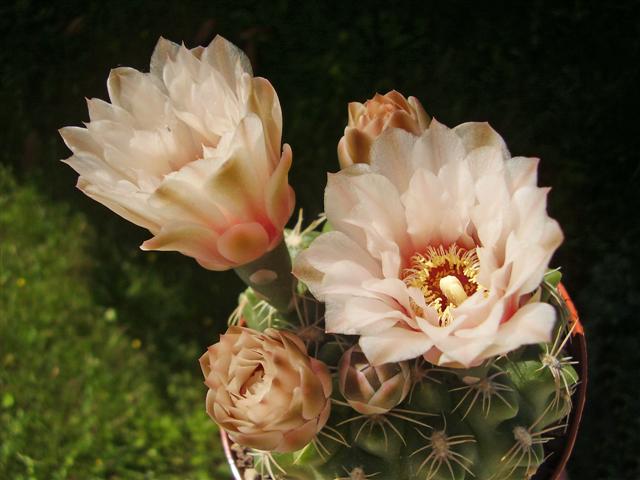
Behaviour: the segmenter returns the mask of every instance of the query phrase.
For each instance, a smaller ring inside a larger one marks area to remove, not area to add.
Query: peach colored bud
[[[258,332],[247,328],[232,326],[221,337],[219,342],[209,347],[199,360],[209,390],[206,399],[206,408],[209,415],[236,442],[244,446],[265,451],[288,452],[299,450],[311,441],[324,426],[330,414],[332,385],[330,375],[324,363],[308,356],[303,342],[293,333],[274,329]]]
[[[405,98],[402,94],[394,90],[384,95],[377,94],[371,99],[362,104],[358,102],[350,102],[349,107],[349,120],[343,136],[340,140],[338,146],[338,155],[341,168],[345,168],[355,163],[369,163],[369,154],[372,142],[384,131],[390,128],[399,128],[418,136],[429,127],[430,118],[418,100],[414,97]]]
[[[366,415],[384,414],[403,401],[411,388],[411,374],[409,366],[406,362],[391,363],[375,366],[370,365],[367,359],[358,346],[354,346],[344,353],[339,363],[339,384],[340,392],[348,403],[357,411]]]

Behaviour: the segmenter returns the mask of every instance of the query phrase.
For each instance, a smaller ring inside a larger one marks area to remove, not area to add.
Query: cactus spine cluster
[[[564,301],[556,289],[560,279],[559,271],[550,271],[536,294],[556,308],[558,320],[552,342],[546,344],[530,345],[471,369],[435,367],[420,359],[410,362],[411,386],[403,401],[385,413],[364,413],[354,410],[339,389],[337,369],[344,352],[356,343],[356,337],[324,334],[321,306],[299,285],[294,312],[288,316],[282,315],[263,301],[249,288],[241,295],[238,309],[232,320],[243,319],[249,327],[259,330],[271,327],[293,330],[306,342],[309,354],[326,363],[334,374],[333,403],[331,418],[316,439],[300,451],[284,454],[269,452],[252,451],[257,478],[312,480],[414,479],[433,480],[510,480],[531,478],[546,459],[545,444],[565,432],[572,407],[572,396],[579,380],[572,358],[565,352],[572,333],[571,318]],[[294,232],[296,241],[289,245],[293,256],[316,236],[316,232]]]

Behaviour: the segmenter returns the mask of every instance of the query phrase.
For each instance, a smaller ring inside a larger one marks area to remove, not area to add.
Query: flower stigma
[[[427,305],[435,309],[438,315],[439,326],[448,326],[453,319],[452,311],[480,288],[477,279],[480,266],[475,250],[467,250],[453,244],[446,249],[442,246],[435,248],[430,246],[424,253],[417,253],[410,258],[410,267],[403,271],[402,278],[406,286],[418,288],[423,295]],[[423,316],[423,310],[412,299],[411,304],[416,314]]]

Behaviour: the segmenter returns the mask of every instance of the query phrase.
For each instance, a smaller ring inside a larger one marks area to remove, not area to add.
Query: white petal
[[[402,129],[387,129],[372,144],[370,156],[372,169],[387,177],[395,186],[399,192],[403,193],[408,187],[413,171],[413,166],[411,163],[411,153],[418,138]]]
[[[77,187],[81,190],[88,196],[109,208],[116,213],[134,224],[144,227],[153,232],[159,231],[162,220],[161,216],[152,208],[147,203],[148,195],[137,191],[136,187],[128,182],[124,181],[119,181],[115,184],[111,185],[92,184],[80,176]]]
[[[108,120],[130,126],[131,128],[135,128],[136,124],[136,119],[128,112],[123,108],[116,105],[113,105],[100,99],[92,98],[94,99],[87,99],[87,105],[89,114],[91,121]]]
[[[296,257],[293,268],[294,275],[304,282],[318,299],[322,299],[321,287],[324,275],[337,262],[347,259],[367,270],[370,277],[380,278],[382,274],[380,264],[373,259],[370,254],[342,232],[334,231],[322,234],[312,242],[309,248],[303,251]]]
[[[422,168],[414,173],[407,190],[402,198],[406,213],[407,230],[415,246],[418,251],[424,250],[427,246],[438,242],[440,235],[440,225],[442,221],[442,216],[446,208],[444,204],[444,190],[436,175],[430,171]]]
[[[492,346],[482,353],[484,358],[488,358],[492,356],[508,352],[522,345],[545,342],[550,341],[553,328],[556,316],[555,309],[550,305],[546,303],[530,303],[520,308],[513,317],[506,322],[502,324]]]
[[[206,268],[214,270],[224,270],[229,268],[230,262],[220,255],[217,250],[216,245],[218,235],[214,232],[200,225],[187,223],[174,223],[162,227],[161,231],[154,237],[144,242],[141,246],[142,251],[143,250],[177,251],[189,256],[193,257]]]
[[[168,59],[174,59],[180,47],[179,45],[164,38],[160,37],[154,49],[150,62],[150,73],[160,80],[162,79],[164,67]]]
[[[329,175],[325,196],[325,207],[328,220],[334,227],[344,232],[357,242],[366,247],[374,257],[379,258],[383,251],[388,250],[388,241],[397,244],[402,256],[407,253],[410,243],[404,218],[404,210],[398,192],[391,182],[382,175],[370,173],[359,165],[355,165],[337,174]]]
[[[455,132],[439,122],[434,117],[429,127],[416,143],[412,155],[412,164],[417,168],[425,168],[436,174],[445,164],[462,161],[466,154],[465,148],[460,138]]]
[[[380,365],[385,363],[402,361],[415,358],[421,355],[431,348],[433,344],[431,340],[421,332],[412,331],[402,328],[395,327],[375,335],[363,335],[360,337],[359,344],[368,361],[373,365]],[[398,348],[401,344],[402,348]]]
[[[376,297],[377,295],[369,291],[363,287],[363,283],[372,279],[370,272],[358,264],[350,260],[342,260],[335,263],[326,271],[320,286],[316,289],[321,298],[326,295],[333,294],[350,294],[356,296],[363,296]]]
[[[498,148],[491,146],[483,146],[470,151],[465,158],[465,162],[468,166],[474,180],[476,180],[486,175],[498,175],[503,173],[505,167],[505,163],[501,152]]]
[[[206,62],[216,70],[220,72],[230,88],[235,89],[237,79],[244,73],[252,75],[251,65],[244,52],[221,36],[217,35],[211,43],[202,51],[202,61]]]
[[[224,215],[217,206],[202,190],[185,178],[187,171],[181,171],[173,175],[167,176],[158,189],[154,192],[149,201],[155,208],[162,211],[165,217],[188,222],[197,223],[219,232],[228,226],[228,221]]]
[[[295,203],[295,195],[292,188],[288,185],[288,174],[292,164],[292,152],[290,146],[285,144],[283,150],[282,157],[268,180],[265,191],[265,200],[266,210],[270,220],[277,230],[282,231],[292,213]]]
[[[211,160],[216,169],[207,180],[206,185],[207,191],[217,204],[221,206],[241,219],[256,218],[267,214],[264,199],[266,185],[265,181],[270,177],[271,171],[264,140],[261,122],[257,117],[252,115],[244,118],[239,125],[226,149],[218,148],[216,153],[220,158]]]
[[[526,186],[536,186],[537,182],[537,172],[539,161],[537,158],[515,157],[506,162],[506,166],[508,171],[510,188],[513,193],[520,188]]]
[[[263,123],[266,137],[268,141],[271,153],[270,157],[277,161],[279,154],[281,142],[282,120],[282,113],[278,98],[275,90],[268,80],[259,77],[253,79],[253,84],[251,102],[252,111],[260,117]]]
[[[376,279],[378,278],[366,281],[362,284],[363,288],[371,292],[374,292],[381,295],[381,298],[385,298],[388,303],[396,308],[401,307],[407,312],[411,312],[408,289],[402,280],[395,278]]]
[[[111,71],[107,83],[110,98],[113,104],[122,108],[130,113],[136,120],[137,126],[146,128],[155,127],[166,122],[166,117],[169,112],[168,100],[166,96],[161,90],[155,77],[127,67],[119,67]]]
[[[340,296],[336,298],[332,295],[327,298],[326,327],[327,332],[353,335],[360,334],[373,335],[386,331],[399,321],[405,318],[404,314],[381,299],[347,296]]]
[[[452,129],[461,139],[467,152],[470,152],[475,149],[488,146],[497,148],[501,152],[501,156],[505,159],[509,158],[510,154],[504,141],[500,135],[486,122],[466,122]]]

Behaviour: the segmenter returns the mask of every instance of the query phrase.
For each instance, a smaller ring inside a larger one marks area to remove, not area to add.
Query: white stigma
[[[465,300],[469,297],[468,296],[465,291],[461,282],[456,276],[448,275],[439,280],[439,285],[440,289],[450,303],[457,307]]]

